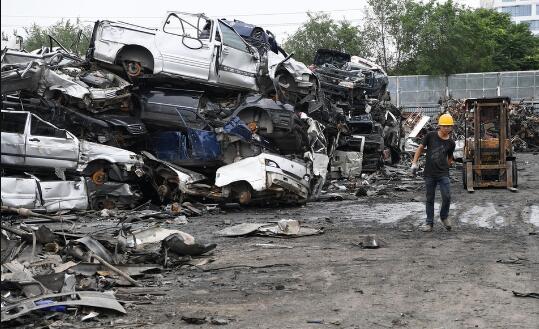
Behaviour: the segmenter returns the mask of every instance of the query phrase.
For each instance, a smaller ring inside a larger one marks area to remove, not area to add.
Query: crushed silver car
[[[1,161],[3,166],[9,166],[17,168],[54,168],[58,171],[64,170],[68,172],[74,172],[92,177],[93,181],[97,183],[102,183],[109,179],[117,181],[127,181],[134,175],[143,176],[143,162],[141,156],[129,151],[114,147],[80,140],[71,133],[55,126],[43,120],[34,114],[26,111],[12,111],[2,110],[1,131]]]
[[[30,92],[48,99],[55,99],[66,105],[73,105],[94,113],[98,113],[112,109],[119,109],[130,96],[131,84],[117,75],[106,71],[93,68],[88,69],[81,65],[82,61],[72,60],[73,56],[61,51],[39,55],[21,52],[9,51],[2,58],[1,76],[2,82],[1,93],[5,94],[20,91]]]

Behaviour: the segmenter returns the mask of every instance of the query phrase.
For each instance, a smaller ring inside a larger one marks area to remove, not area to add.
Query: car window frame
[[[206,39],[201,39],[200,36],[200,32],[202,31],[198,26],[196,27],[184,20],[179,16],[178,17],[178,13],[172,12],[173,13],[169,13],[163,24],[162,29],[163,32],[171,35],[188,38],[195,39],[202,41],[203,40],[207,40],[210,42],[212,41],[212,37],[215,26],[213,20],[207,18],[202,16],[196,16],[198,20],[199,23],[201,19],[207,20],[205,21],[210,21],[211,24],[209,37]],[[171,16],[176,17],[179,21],[183,30],[183,34],[178,34],[170,32],[165,30],[165,28]],[[195,28],[197,32],[197,34],[195,37],[187,35],[185,35],[185,31],[184,22]]]
[[[46,121],[42,119],[38,116],[32,113],[30,113],[30,128],[27,135],[30,136],[36,136],[50,138],[56,138],[63,139],[67,140],[71,138],[67,130],[59,128],[49,122]],[[65,137],[52,136],[40,135],[36,135],[32,134],[32,123],[31,119],[35,117],[38,120],[45,124],[50,126],[57,130],[62,131],[65,135]],[[27,123],[28,125],[28,120]]]
[[[25,115],[26,117],[25,122],[23,128],[23,132],[21,133],[17,132],[13,132],[1,131],[3,133],[17,134],[21,135],[25,135],[27,130],[29,120],[28,119],[29,113],[25,113],[8,111],[4,111],[1,113],[9,114],[22,115],[20,116]]]
[[[253,53],[252,49],[251,49],[249,44],[235,31],[233,27],[232,27],[222,20],[218,19],[220,35],[221,43],[223,46],[227,46],[237,50],[242,51],[248,54],[252,55]],[[242,41],[242,42],[245,46],[245,49],[238,49],[238,48],[225,43],[225,39],[226,39],[223,34],[220,24],[226,25],[224,26],[228,28]]]

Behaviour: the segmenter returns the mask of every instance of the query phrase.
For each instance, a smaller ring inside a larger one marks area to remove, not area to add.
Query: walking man
[[[420,227],[421,231],[426,232],[431,232],[433,228],[434,212],[434,203],[436,186],[439,185],[442,198],[442,203],[440,211],[440,218],[442,223],[447,230],[451,230],[451,224],[448,217],[450,205],[450,189],[449,168],[453,162],[453,153],[455,148],[455,144],[450,135],[452,131],[454,123],[452,116],[449,114],[444,114],[439,117],[438,125],[439,129],[436,131],[430,132],[425,135],[414,156],[411,168],[413,174],[415,174],[419,168],[417,163],[425,148],[427,152],[424,173],[424,178],[426,186],[426,212],[427,216],[425,224]]]

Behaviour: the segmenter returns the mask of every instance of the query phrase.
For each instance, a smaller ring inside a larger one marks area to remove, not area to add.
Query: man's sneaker
[[[447,218],[445,219],[441,219],[442,224],[443,224],[447,231],[450,231],[452,228],[450,220]]]
[[[433,225],[431,224],[425,224],[421,225],[419,229],[423,232],[432,232],[433,228]]]

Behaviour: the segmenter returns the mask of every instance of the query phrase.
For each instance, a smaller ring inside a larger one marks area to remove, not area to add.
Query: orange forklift
[[[465,140],[463,166],[463,186],[469,192],[474,192],[474,188],[493,187],[503,187],[515,192],[517,185],[517,166],[511,142],[508,108],[510,103],[510,97],[497,97],[493,98],[474,98],[465,100]]]

